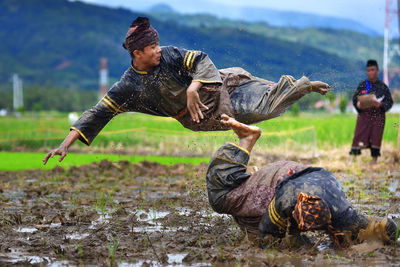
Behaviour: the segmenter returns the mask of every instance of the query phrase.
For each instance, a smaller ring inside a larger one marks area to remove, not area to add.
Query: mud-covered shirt
[[[283,236],[288,225],[298,227],[293,217],[292,213],[297,202],[297,198],[300,192],[320,197],[326,202],[331,212],[332,226],[336,229],[341,229],[354,223],[357,215],[352,208],[350,203],[347,199],[340,185],[332,173],[322,168],[310,167],[289,176],[277,184],[274,197],[267,207],[267,210],[262,219],[259,226],[260,233],[262,236],[269,234],[276,236]]]
[[[172,46],[162,47],[160,62],[151,72],[137,70],[133,66],[127,69],[119,81],[113,85],[104,97],[92,108],[84,112],[77,122],[70,129],[75,130],[80,134],[79,140],[88,145],[89,145],[109,121],[118,114],[125,112],[139,112],[159,116],[175,116],[187,106],[186,90],[192,81],[198,81],[204,84],[222,84],[222,80],[218,71],[212,62],[206,54],[200,51],[195,51],[177,48]]]

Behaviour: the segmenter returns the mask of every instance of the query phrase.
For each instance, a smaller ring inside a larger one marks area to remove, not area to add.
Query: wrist
[[[61,145],[60,143],[59,149],[66,150],[68,150],[69,146],[69,145],[62,143]]]

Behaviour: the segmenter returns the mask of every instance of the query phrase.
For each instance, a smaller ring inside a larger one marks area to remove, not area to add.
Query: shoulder
[[[121,78],[119,82],[124,83],[131,83],[136,81],[139,75],[138,71],[135,71],[135,70],[131,64],[125,71]]]
[[[380,87],[387,89],[390,89],[388,87],[383,81],[379,80],[378,79],[378,83]]]
[[[164,55],[180,55],[183,51],[187,51],[184,49],[173,46],[162,46],[161,48],[163,56]]]
[[[129,66],[121,77],[119,81],[118,81],[112,86],[114,90],[116,93],[126,91],[130,91],[133,89],[137,88],[140,83],[140,79],[139,78],[140,74],[135,71],[132,66]]]

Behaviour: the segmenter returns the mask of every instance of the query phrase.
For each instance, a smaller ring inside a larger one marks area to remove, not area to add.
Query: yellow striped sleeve
[[[275,196],[269,205],[268,208],[268,210],[269,214],[268,214],[271,221],[274,224],[278,227],[284,229],[285,229],[285,225],[283,221],[277,212],[275,208]]]
[[[249,155],[250,155],[249,151],[246,149],[234,143],[230,142],[228,143],[238,148],[243,151]]]
[[[291,77],[290,77],[286,75],[287,76],[285,76],[292,85],[293,87],[295,84]]]
[[[190,66],[190,62],[193,56],[194,56],[194,52],[192,51],[191,51],[188,57],[186,62],[186,66],[188,70],[191,70]]]
[[[186,66],[186,62],[187,58],[191,51],[187,51],[185,57],[184,58],[183,65]]]
[[[110,108],[108,104],[102,99],[101,99],[100,103],[111,112],[116,112],[114,110]]]
[[[102,98],[101,103],[103,105],[110,110],[110,109],[114,112],[121,113],[125,112],[124,108],[122,111],[118,106],[119,105],[114,105],[113,103],[117,104],[116,103],[116,102],[111,99],[108,95],[106,95]]]
[[[191,81],[197,81],[203,83],[223,83],[220,81],[214,80],[206,81],[208,80],[194,79]]]
[[[244,164],[237,162],[236,161],[221,157],[217,156],[214,158],[218,159],[234,164],[235,164],[243,166],[247,168],[248,167]]]
[[[87,144],[91,144],[90,143],[86,137],[80,130],[75,127],[74,128],[73,126],[69,129],[77,131],[80,135],[87,143]]]
[[[117,107],[118,107],[118,109],[124,112],[128,111],[127,110],[123,108],[116,102],[107,95],[109,94],[106,94],[106,98]]]
[[[194,61],[198,53],[199,52],[195,51],[193,52],[193,56],[190,62],[190,68],[188,69],[192,69],[193,67]]]

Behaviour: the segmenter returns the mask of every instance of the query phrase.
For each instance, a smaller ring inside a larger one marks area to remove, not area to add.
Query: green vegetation
[[[137,113],[126,113],[116,117],[108,124],[90,146],[101,148],[105,153],[116,152],[121,148],[139,148],[152,149],[160,154],[192,155],[201,152],[210,151],[227,141],[235,141],[235,136],[232,131],[222,132],[194,132],[184,128],[181,124],[171,118],[156,117]],[[294,144],[313,145],[315,132],[318,149],[322,149],[327,146],[341,146],[346,145],[350,146],[353,136],[356,119],[355,114],[340,114],[330,115],[326,113],[300,113],[298,117],[293,117],[288,113],[283,116],[257,124],[262,128],[264,137],[256,145],[272,147],[287,144],[288,140]],[[28,150],[34,150],[44,147],[48,149],[59,145],[67,134],[70,125],[67,118],[67,114],[42,112],[35,116],[29,113],[19,119],[12,116],[0,118],[0,150],[14,150],[24,148]],[[387,117],[383,142],[391,142],[395,145],[397,141],[399,114],[387,114]],[[79,141],[79,146],[84,147]]]
[[[190,157],[179,157],[157,156],[139,156],[107,154],[80,154],[74,153],[73,156],[67,156],[62,162],[58,162],[58,156],[51,160],[45,165],[43,165],[42,160],[46,153],[15,152],[0,152],[0,171],[13,171],[35,169],[51,169],[57,166],[68,168],[72,166],[76,166],[93,163],[94,162],[99,162],[105,159],[114,162],[122,160],[128,161],[134,163],[145,161],[155,162],[166,165],[172,165],[180,163],[184,163],[199,164],[203,162],[208,162],[210,158]]]
[[[74,88],[67,90],[64,88],[56,87],[48,85],[43,86],[33,85],[24,86],[24,97],[23,101],[25,110],[38,112],[44,110],[55,110],[63,112],[78,110],[84,110],[93,105],[97,102],[99,97],[97,91],[91,90],[85,90]],[[9,90],[0,90],[0,108],[4,108],[12,110],[13,106],[12,95],[13,93],[10,86]]]

